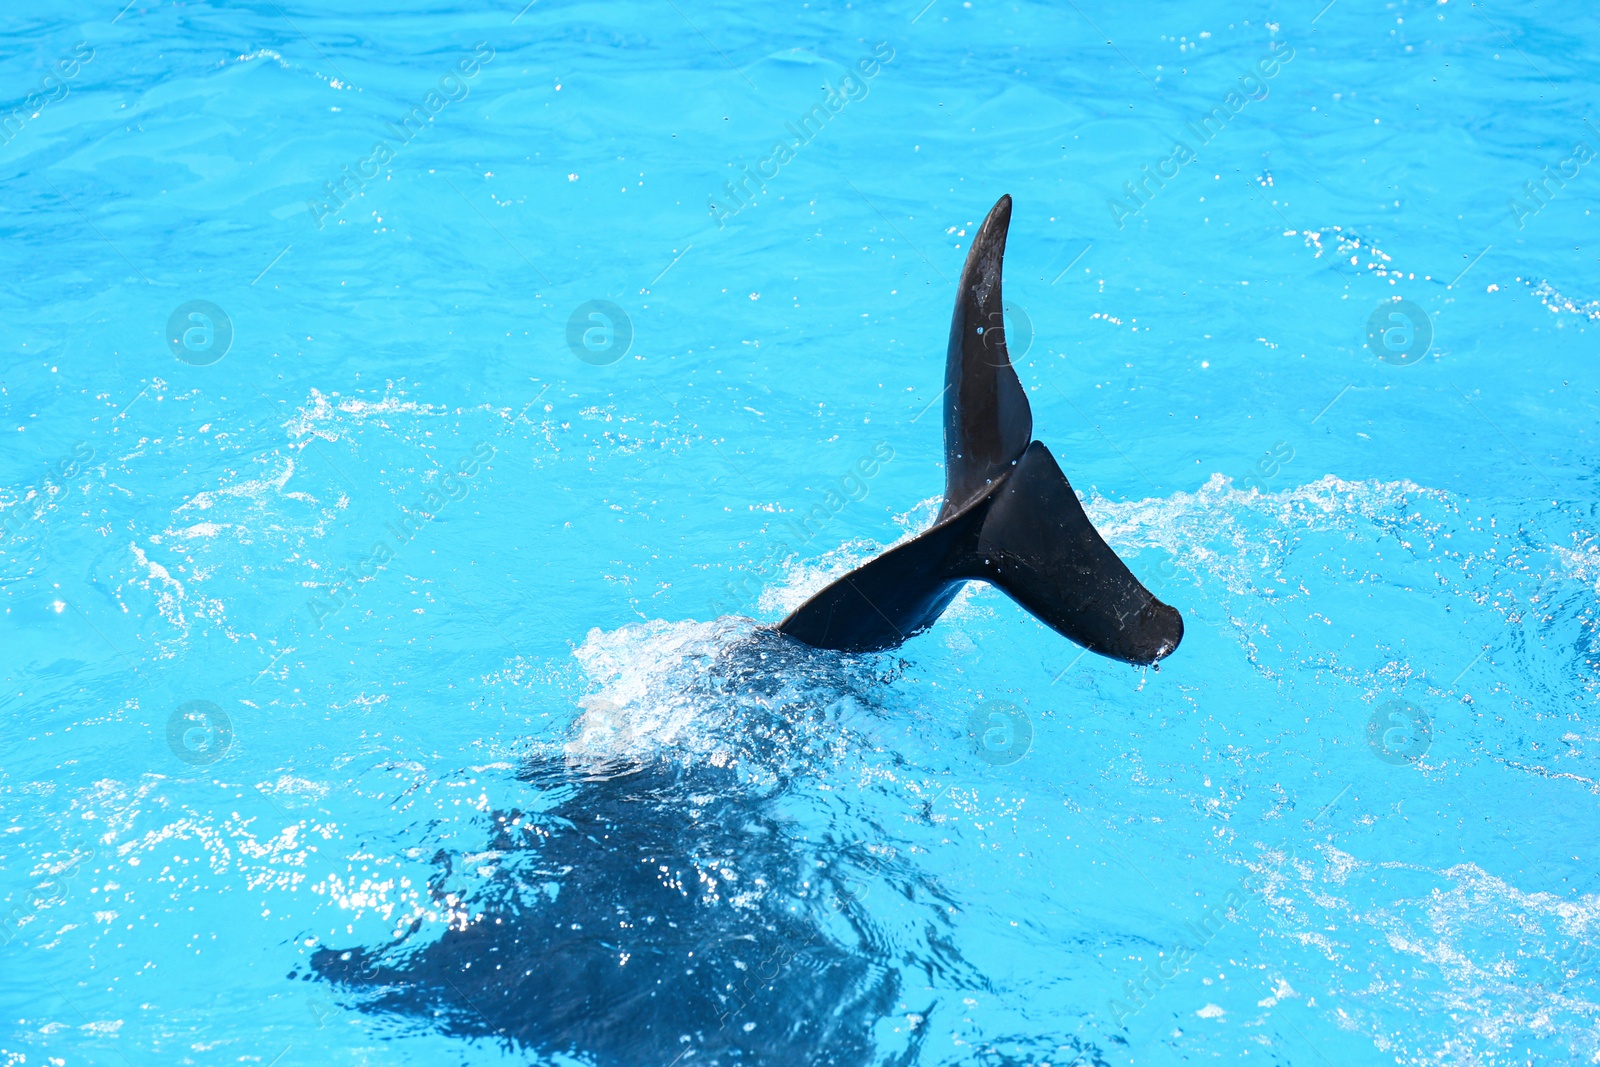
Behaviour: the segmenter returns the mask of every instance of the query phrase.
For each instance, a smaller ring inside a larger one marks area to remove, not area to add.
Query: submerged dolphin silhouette
[[[813,596],[778,626],[779,631],[815,647],[854,652],[884,651],[931,627],[969,579],[995,584],[1051,628],[1095,653],[1137,664],[1153,664],[1176,649],[1184,633],[1181,614],[1149,593],[1098,534],[1049,450],[1033,438],[1030,406],[1008,356],[1002,310],[1001,273],[1011,206],[1010,195],[1000,197],[974,238],[959,283],[948,348],[944,411],[947,478],[944,502],[933,528],[856,569]]]
[[[386,1022],[387,1033],[425,1030],[607,1067],[800,1065],[862,1067],[912,1063],[928,1034],[957,1027],[968,1008],[939,1002],[956,991],[989,989],[988,980],[957,946],[959,903],[917,859],[902,824],[932,826],[932,802],[905,785],[921,774],[874,740],[893,676],[879,677],[882,665],[851,663],[736,621],[709,627],[629,705],[601,716],[616,722],[689,722],[624,743],[627,733],[597,727],[599,759],[576,727],[567,746],[536,748],[517,773],[528,793],[517,808],[473,813],[458,830],[436,814],[401,832],[392,848],[440,840],[427,890],[436,915],[409,923],[393,939],[367,945],[320,945],[289,977],[330,985],[335,1001]],[[1105,1063],[1097,1048],[1069,1032],[1036,1035],[1043,1048],[1088,1049],[1090,1062]],[[907,1011],[925,1022],[903,1031]]]

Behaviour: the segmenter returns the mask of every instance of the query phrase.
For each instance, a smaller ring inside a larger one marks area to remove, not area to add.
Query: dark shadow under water
[[[875,859],[866,846],[885,840],[874,825],[806,833],[780,807],[795,781],[838,759],[843,732],[836,723],[836,705],[872,688],[875,680],[839,657],[796,648],[787,638],[759,631],[686,664],[682,676],[665,679],[674,699],[728,710],[706,717],[719,746],[605,767],[575,766],[562,754],[535,756],[518,776],[530,789],[528,810],[495,811],[485,856],[473,854],[473,867],[493,869],[462,891],[463,856],[439,852],[429,889],[440,904],[454,891],[458,918],[440,935],[440,923],[417,924],[401,939],[383,946],[318,949],[304,978],[333,982],[364,1012],[413,1020],[445,1033],[611,1065],[662,1067],[675,1063],[856,1065],[884,1061],[873,1030],[884,1017],[933,1009],[901,1004],[904,967],[934,975],[966,969],[946,937],[933,937],[938,950],[896,945],[873,924],[859,894],[872,882],[926,904],[929,933],[947,922],[948,901],[914,871]],[[910,1063],[927,1029],[901,1033],[887,1062]]]

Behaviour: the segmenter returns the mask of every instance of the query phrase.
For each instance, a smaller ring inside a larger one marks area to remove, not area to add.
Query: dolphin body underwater
[[[858,791],[829,784],[891,760],[865,731],[889,688],[860,665],[744,622],[703,645],[707,655],[687,657],[640,702],[693,708],[694,745],[688,750],[670,744],[598,767],[557,748],[534,753],[515,772],[523,793],[515,805],[478,813],[466,824],[424,816],[387,843],[363,841],[364,849],[432,852],[426,894],[443,921],[411,922],[393,938],[362,946],[320,943],[288,977],[331,986],[321,997],[374,1018],[380,1039],[431,1032],[537,1054],[533,1062],[585,1063],[601,1067],[746,1067],[775,1064],[857,1067],[912,1063],[931,1026],[900,1036],[889,1060],[880,1023],[912,1013],[955,1026],[965,1007],[939,1008],[924,985],[984,990],[987,981],[957,948],[957,901],[913,860],[902,839],[906,805],[878,773]],[[875,917],[863,898],[891,904],[898,922]],[[1048,1047],[1082,1043],[1075,1034],[1051,1034]],[[930,813],[911,810],[929,828]]]
[[[1182,615],[1150,594],[1098,534],[1047,447],[1032,438],[1032,411],[1008,355],[1002,309],[1002,264],[1012,206],[1008,194],[996,203],[973,239],[959,283],[947,352],[944,416],[946,483],[943,505],[932,528],[860,567],[813,596],[778,626],[779,630],[812,646],[851,652],[874,652],[892,648],[932,625],[969,579],[996,585],[1051,628],[1095,653],[1136,664],[1153,664],[1176,649],[1183,635]]]
[[[900,666],[877,658],[835,654],[888,649],[932,625],[966,580],[991,581],[1060,633],[1102,654],[1141,665],[1170,654],[1183,635],[1180,615],[1144,589],[1095,531],[1048,450],[1031,439],[1031,412],[1005,347],[999,275],[1011,202],[1005,197],[992,210],[970,247],[952,324],[946,390],[947,494],[934,527],[822,589],[775,629],[740,618],[680,625],[698,633],[687,652],[629,645],[660,668],[621,712],[675,725],[641,745],[584,747],[593,703],[564,745],[542,745],[520,763],[517,806],[484,811],[459,824],[449,807],[363,849],[432,856],[426,887],[437,921],[411,920],[379,944],[343,947],[308,938],[308,959],[287,977],[326,985],[340,1005],[379,1019],[381,1038],[428,1031],[565,1061],[624,1067],[796,1064],[863,1067],[916,1063],[928,1035],[959,1030],[968,1011],[953,994],[993,992],[989,979],[960,952],[959,900],[917,861],[928,845],[961,833],[935,817],[929,794],[907,786],[939,774],[940,739],[920,758],[876,739],[885,722],[903,724],[919,705],[894,685]],[[1013,1038],[1052,1062],[1107,1062],[1093,1040],[1064,1025]],[[868,889],[884,911],[864,906]]]

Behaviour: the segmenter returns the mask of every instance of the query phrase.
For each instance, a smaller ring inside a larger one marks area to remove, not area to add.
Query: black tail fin
[[[960,278],[949,338],[945,379],[944,427],[946,462],[946,486],[944,503],[937,522],[980,500],[1025,452],[1032,437],[1032,417],[1026,395],[1010,362],[1004,329],[1002,291],[1002,264],[1011,210],[1010,196],[1000,198],[974,237]]]
[[[975,236],[962,274],[951,328],[944,395],[947,480],[944,504],[933,528],[822,589],[782,623],[778,629],[814,646],[855,652],[887,650],[933,624],[967,579],[990,581],[1059,633],[1100,654],[1133,663],[1153,663],[1171,653],[1183,638],[1181,614],[1149,593],[1097,533],[1049,450],[1031,438],[1032,414],[1005,345],[1000,276],[1012,201],[1002,196]]]
[[[1096,531],[1048,448],[1034,441],[993,497],[980,531],[973,577],[991,581],[1051,628],[1096,653],[1135,664],[1154,663],[1174,651],[1184,635],[1181,614],[1148,592]]]

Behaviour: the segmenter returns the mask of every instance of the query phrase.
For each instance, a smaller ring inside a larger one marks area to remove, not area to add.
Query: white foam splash
[[[1264,527],[1281,533],[1340,530],[1355,534],[1363,527],[1407,522],[1417,537],[1431,540],[1439,533],[1439,522],[1424,522],[1414,506],[1423,500],[1453,509],[1450,494],[1409,482],[1348,481],[1329,475],[1306,485],[1269,493],[1236,488],[1226,476],[1215,474],[1195,491],[1122,502],[1096,495],[1083,501],[1086,512],[1107,542],[1125,557],[1147,549],[1163,549],[1188,570],[1220,577],[1232,593],[1252,593],[1265,555],[1275,555],[1282,546],[1281,535],[1263,542]],[[788,614],[821,588],[869,560],[920,535],[932,524],[941,499],[933,496],[894,519],[907,532],[887,545],[864,539],[851,540],[819,556],[788,561],[781,580],[763,589],[756,604],[763,613]],[[970,593],[959,599],[965,606]]]
[[[622,763],[643,761],[670,749],[692,749],[719,765],[727,762],[727,751],[720,751],[715,729],[726,721],[727,707],[703,700],[684,676],[685,671],[702,676],[720,650],[754,630],[754,620],[729,617],[709,623],[656,621],[626,626],[606,633],[595,627],[574,654],[596,691],[580,700],[584,710],[575,723],[563,750],[569,764],[598,772]]]
[[[358,426],[373,418],[383,425],[383,416],[399,414],[426,416],[441,415],[445,413],[443,408],[402,400],[392,393],[392,387],[382,400],[374,401],[326,395],[312,387],[308,400],[284,426],[291,439],[314,436],[330,442],[339,440],[342,430],[349,424]]]
[[[1375,527],[1386,533],[1402,528],[1406,535],[1431,542],[1440,534],[1440,522],[1425,519],[1416,507],[1423,501],[1456,511],[1450,494],[1411,482],[1347,481],[1330,474],[1307,484],[1275,492],[1237,489],[1224,475],[1215,474],[1194,492],[1178,492],[1168,497],[1116,502],[1097,495],[1084,501],[1085,509],[1105,540],[1121,554],[1128,555],[1150,548],[1167,551],[1187,570],[1220,578],[1231,593],[1251,593],[1266,561],[1284,554],[1287,536],[1305,532],[1343,531],[1354,538]]]
[[[808,559],[793,558],[785,564],[781,581],[764,588],[758,596],[756,607],[765,614],[787,615],[824,587],[887,550],[870,539],[855,539],[846,542],[820,556]]]
[[[260,478],[247,479],[197,493],[175,509],[175,514],[190,510],[210,510],[224,498],[237,498],[261,505],[273,494],[309,501],[311,497],[302,493],[284,493],[285,487],[294,475],[296,467],[293,457],[283,457],[281,466],[271,474]]]
[[[1447,1012],[1472,1031],[1493,1041],[1514,1040],[1523,1029],[1548,1037],[1562,1033],[1587,1063],[1600,1049],[1594,1031],[1582,1022],[1600,1009],[1590,994],[1596,930],[1600,925],[1600,897],[1590,893],[1568,898],[1552,892],[1528,892],[1468,861],[1440,868],[1398,861],[1362,862],[1326,845],[1318,849],[1327,865],[1319,872],[1316,864],[1299,863],[1272,868],[1280,859],[1267,853],[1252,869],[1269,877],[1264,896],[1280,920],[1265,932],[1320,949],[1330,958],[1366,941],[1384,944],[1400,959],[1442,976],[1443,984],[1417,987],[1365,985],[1360,967],[1345,988],[1332,990],[1369,1032],[1401,1045],[1401,1033],[1390,1030],[1399,1019]],[[1461,1059],[1443,1054],[1413,1062],[1452,1063]],[[1320,930],[1338,931],[1336,941],[1320,936]]]
[[[1553,551],[1557,559],[1565,569],[1565,574],[1556,576],[1558,580],[1563,578],[1584,583],[1592,588],[1595,592],[1600,593],[1600,550],[1591,544],[1573,550],[1562,546],[1555,546]]]
[[[559,746],[540,746],[545,754],[563,757],[570,771],[614,777],[653,763],[736,770],[742,790],[767,788],[807,768],[863,758],[861,739],[875,728],[882,669],[871,662],[805,648],[745,617],[726,617],[711,623],[658,621],[629,625],[610,632],[593,629],[574,654],[588,679],[581,712]]]
[[[1393,257],[1356,233],[1339,226],[1331,226],[1318,230],[1295,231],[1291,229],[1284,232],[1285,237],[1302,236],[1306,247],[1315,249],[1315,258],[1320,258],[1331,251],[1331,258],[1340,263],[1342,273],[1372,272],[1376,277],[1389,279],[1391,286],[1401,280],[1414,280],[1418,275],[1393,266]],[[1332,243],[1331,250],[1325,246],[1325,241]],[[1431,277],[1426,274],[1421,274],[1425,280]]]
[[[1580,302],[1566,296],[1557,290],[1546,280],[1535,283],[1532,279],[1519,278],[1545,306],[1550,312],[1559,314],[1564,312],[1576,315],[1591,321],[1600,320],[1600,300],[1592,300]]]

